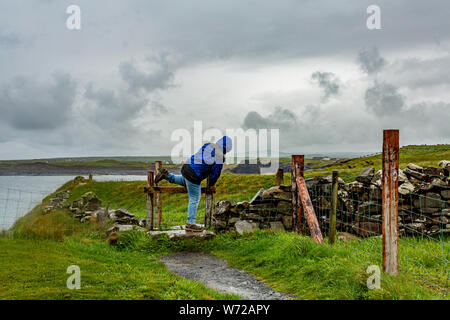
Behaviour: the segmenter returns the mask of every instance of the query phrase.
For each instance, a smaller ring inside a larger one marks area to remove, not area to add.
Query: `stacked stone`
[[[270,229],[278,231],[283,230],[292,230],[291,186],[280,185],[282,186],[276,186],[266,190],[260,189],[250,201],[244,201],[236,203],[227,200],[223,200],[216,202],[212,220],[214,228],[218,231],[227,230],[236,230],[240,235],[245,231],[250,231],[258,228],[263,229]]]
[[[69,190],[65,190],[57,193],[49,200],[49,205],[45,206],[44,209],[44,214],[48,213],[52,210],[57,209],[61,209],[65,207],[65,204],[71,194]]]
[[[91,192],[84,193],[81,198],[72,202],[69,206],[69,208],[72,213],[73,217],[81,221],[82,222],[111,220],[114,224],[121,225],[137,225],[145,228],[145,219],[141,218],[140,219],[136,218],[134,214],[131,213],[127,210],[122,208],[114,210],[109,208],[107,213],[106,209],[102,207],[102,203],[95,193]]]
[[[422,167],[409,163],[403,172],[407,179],[400,185],[399,190],[400,203],[399,208],[399,214],[404,222],[405,232],[409,234],[423,233],[428,234],[434,234],[442,232],[450,234],[450,180],[449,175],[450,167],[450,161],[443,161],[439,162],[439,167]]]
[[[399,170],[399,230],[401,234],[413,235],[426,234],[430,235],[442,232],[449,233],[450,229],[449,219],[450,215],[450,181],[449,177],[450,161],[441,161],[438,167],[421,167],[411,163],[403,170]],[[368,168],[361,173],[354,182],[346,184],[340,184],[338,194],[337,229],[341,231],[355,233],[361,236],[372,236],[381,234],[382,212],[382,171],[375,172],[375,168]],[[322,229],[326,231],[328,227],[331,191],[330,176],[323,179],[319,177],[306,180],[309,188],[311,197]]]
[[[446,233],[450,233],[450,161],[443,160],[439,163],[439,167],[421,167],[414,164],[408,164],[405,170],[399,170],[399,230],[401,234],[412,235]],[[250,202],[240,202],[236,204],[226,200],[219,201],[216,205],[213,218],[213,223],[217,231],[234,229],[239,232],[245,230],[273,228],[292,230],[292,217],[291,194],[289,186],[277,186],[267,190],[261,189]],[[354,182],[345,184],[343,180],[339,179],[337,214],[337,230],[356,234],[363,237],[380,235],[382,218],[382,171],[375,172],[375,168],[368,168],[361,173]],[[322,232],[327,233],[329,221],[331,190],[331,176],[308,178],[306,183]]]

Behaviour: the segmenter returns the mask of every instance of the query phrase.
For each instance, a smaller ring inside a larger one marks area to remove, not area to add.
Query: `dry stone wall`
[[[408,235],[450,233],[450,180],[449,175],[450,161],[442,160],[437,167],[421,167],[411,163],[405,169],[399,171],[399,225],[400,233]],[[256,229],[292,230],[291,186],[282,185],[259,190],[251,200],[236,203],[226,200],[216,202],[212,220],[214,228],[218,231],[229,230],[235,230],[239,233]],[[381,234],[382,208],[382,175],[381,170],[376,173],[374,168],[367,168],[352,182],[347,184],[339,178],[337,221],[337,231],[347,232],[365,237]],[[323,232],[327,234],[331,194],[331,176],[308,178],[306,182],[317,217]]]

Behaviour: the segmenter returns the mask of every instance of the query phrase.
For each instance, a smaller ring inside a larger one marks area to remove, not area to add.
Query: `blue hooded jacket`
[[[188,180],[193,183],[200,184],[202,180],[206,179],[209,175],[210,179],[209,183],[211,186],[215,185],[220,176],[225,159],[224,155],[232,149],[232,139],[227,136],[224,136],[215,143],[210,143],[204,144],[198,152],[191,156],[191,157],[183,166],[181,170],[182,175]]]

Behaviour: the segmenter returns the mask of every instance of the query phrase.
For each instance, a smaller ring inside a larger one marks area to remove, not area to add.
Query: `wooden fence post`
[[[336,235],[336,217],[338,193],[338,171],[333,171],[332,174],[332,180],[331,201],[331,208],[329,220],[329,233],[328,231],[329,244],[334,244]]]
[[[390,275],[398,275],[398,200],[398,180],[399,158],[399,130],[383,130],[383,145],[382,168],[382,229],[383,251],[383,270]]]
[[[208,176],[207,181],[207,190],[205,194],[205,220],[204,225],[205,223],[205,228],[207,228],[211,227],[211,223],[213,208],[214,201],[213,200],[213,193],[208,191],[210,187],[210,182],[209,184],[210,179]]]
[[[159,230],[161,224],[162,216],[162,208],[161,193],[156,193],[155,196],[155,201],[156,221],[156,226]],[[162,166],[162,162],[160,161],[156,161],[155,164],[155,175],[156,175],[161,172]],[[158,184],[160,183],[156,183],[156,186],[160,185]]]
[[[299,197],[303,207],[306,220],[308,224],[311,236],[315,241],[319,243],[323,243],[323,238],[314,209],[312,203],[311,199],[308,192],[304,178],[301,176],[297,176],[296,180]]]
[[[296,179],[299,176],[303,177],[304,165],[304,155],[292,155],[291,160],[291,184],[292,206],[292,221],[293,231],[298,233],[302,233],[303,229],[303,223],[302,219],[303,211],[301,201],[299,201],[297,186]]]
[[[277,172],[276,173],[276,185],[279,186],[283,184],[283,178],[284,172],[282,168],[278,168]]]
[[[153,218],[154,214],[153,193],[147,193],[147,209],[146,226],[148,230],[153,230]],[[150,171],[149,170],[147,176],[147,180],[148,186],[149,188],[154,186],[154,172]]]

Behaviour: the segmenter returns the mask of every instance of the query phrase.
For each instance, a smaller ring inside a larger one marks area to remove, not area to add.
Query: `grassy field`
[[[41,204],[18,221],[11,232],[0,239],[0,299],[62,299],[68,292],[73,299],[225,299],[237,297],[221,295],[197,283],[170,274],[159,261],[160,256],[168,253],[182,251],[197,251],[210,253],[226,260],[230,265],[247,271],[279,291],[291,294],[300,299],[448,299],[448,267],[443,266],[442,258],[450,255],[448,244],[444,246],[438,242],[424,239],[401,239],[399,246],[401,274],[397,277],[382,275],[381,290],[369,290],[366,285],[367,275],[366,270],[369,265],[381,265],[381,238],[356,239],[346,243],[340,242],[335,246],[315,244],[308,237],[290,233],[277,233],[262,231],[242,236],[233,233],[221,234],[211,241],[181,241],[171,242],[166,239],[152,240],[138,232],[122,233],[118,247],[110,247],[107,243],[103,231],[94,224],[82,224],[72,219],[66,210],[57,210],[43,216]],[[80,186],[69,181],[58,190],[72,189],[71,201],[78,198],[87,191],[94,191],[104,204],[109,203],[111,208],[125,208],[139,216],[146,216],[146,199],[143,190],[145,182],[132,181],[112,182],[99,182],[95,181]],[[274,175],[242,175],[224,174],[218,182],[215,200],[226,199],[237,201],[248,200],[262,187],[267,188],[274,184]],[[439,160],[450,159],[449,147],[434,146],[433,151],[425,152],[423,148],[403,148],[401,152],[401,168],[411,161],[418,164],[436,166]],[[163,195],[163,226],[167,227],[186,223],[187,195]],[[351,178],[368,166],[381,167],[381,156],[349,160],[345,162],[338,161],[334,166],[316,171],[306,172],[305,176],[326,175],[336,168]],[[69,291],[64,284],[67,278],[66,269],[72,264],[80,265],[82,272],[82,290]],[[199,209],[197,222],[202,224],[204,212],[203,200]],[[285,174],[285,184],[290,183],[290,176]],[[49,200],[50,195],[43,200],[43,206]]]
[[[203,284],[188,280],[171,274],[158,259],[159,255],[146,252],[127,250],[121,251],[109,246],[102,240],[69,238],[62,242],[53,240],[8,239],[0,237],[0,299],[64,299],[66,294],[70,294],[70,299],[236,299],[236,296],[220,294],[207,288]],[[69,290],[65,284],[69,276],[66,272],[69,265],[76,265],[81,268],[81,290]]]
[[[401,272],[400,276],[393,277],[382,274],[380,290],[369,290],[366,285],[368,275],[365,271],[370,264],[381,265],[380,257],[371,257],[363,253],[357,255],[356,249],[363,250],[367,243],[357,240],[353,243],[339,243],[334,246],[316,244],[308,237],[290,233],[274,233],[266,230],[238,237],[235,233],[217,235],[215,239],[207,241],[170,241],[164,237],[155,241],[136,231],[122,234],[118,247],[110,247],[105,240],[91,234],[79,234],[66,237],[64,241],[8,238],[0,238],[0,299],[63,299],[65,294],[70,294],[72,299],[234,299],[238,297],[220,294],[206,288],[202,284],[170,274],[159,260],[162,255],[180,251],[205,252],[226,260],[231,266],[245,270],[278,291],[291,294],[299,299],[449,299],[442,291],[419,281],[410,273]],[[82,290],[68,290],[66,286],[67,268],[71,265],[77,265],[81,268]],[[411,258],[420,259],[426,258],[419,250],[410,252]],[[439,273],[433,261],[427,261],[427,270]]]

